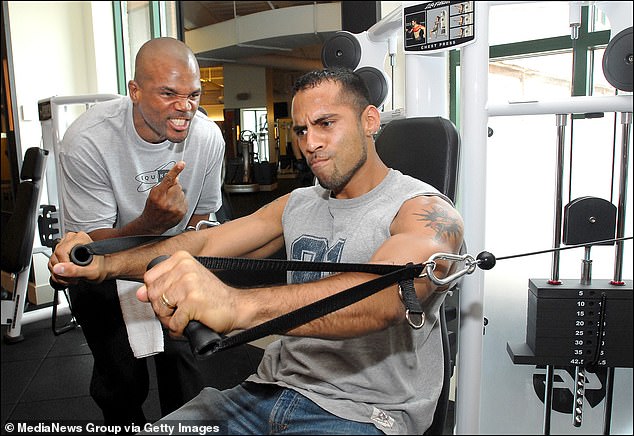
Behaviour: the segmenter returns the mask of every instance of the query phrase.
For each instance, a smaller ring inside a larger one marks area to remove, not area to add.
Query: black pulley
[[[628,27],[620,32],[610,40],[604,54],[602,63],[604,75],[609,83],[617,89],[623,91],[632,92],[633,88],[632,79],[633,81],[633,48],[632,27]]]
[[[355,71],[363,81],[368,89],[370,96],[370,103],[375,106],[380,107],[386,99],[388,92],[388,84],[385,77],[382,72],[373,67],[363,67]]]
[[[344,31],[340,31],[324,42],[321,55],[323,65],[326,67],[340,67],[349,68],[354,70],[359,64],[361,57],[361,45],[355,36],[349,32]]]
[[[567,245],[572,245],[590,243],[598,241],[602,241],[614,238],[616,225],[617,208],[610,202],[600,198],[587,196],[575,199],[565,206],[564,211],[563,234],[563,243]],[[614,242],[610,242],[603,245],[612,245]]]

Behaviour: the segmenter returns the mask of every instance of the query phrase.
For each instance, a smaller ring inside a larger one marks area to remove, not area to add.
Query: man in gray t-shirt
[[[85,231],[95,240],[138,235],[177,234],[209,217],[221,207],[221,177],[224,154],[224,140],[218,125],[198,111],[201,89],[199,68],[193,53],[184,43],[172,38],[159,38],[148,41],[141,47],[136,58],[134,79],[128,85],[129,96],[97,104],[80,116],[68,129],[63,139],[59,155],[65,231]],[[145,339],[134,341],[130,317],[134,316],[134,283],[110,280],[99,284],[80,283],[70,287],[71,305],[93,354],[94,366],[90,390],[93,397],[102,410],[106,424],[142,424],[145,420],[142,406],[148,394],[149,378],[145,356],[157,353],[155,359],[162,413],[170,412],[197,394],[204,385],[203,367],[193,357],[185,341],[172,339],[156,324],[157,345]],[[131,285],[132,300],[123,297]]]
[[[191,232],[170,238],[153,246],[104,258],[98,255],[91,265],[83,268],[68,262],[68,253],[74,244],[91,241],[85,234],[67,234],[48,264],[55,280],[65,283],[82,278],[93,280],[116,277],[143,277],[145,284],[136,291],[139,300],[149,302],[162,323],[178,335],[191,320],[198,320],[220,334],[248,329],[374,278],[371,274],[345,272],[326,276],[309,272],[292,272],[286,285],[239,289],[225,283],[195,260],[191,256],[265,257],[284,247],[292,260],[393,264],[422,263],[438,252],[459,253],[463,238],[463,222],[457,211],[435,188],[387,167],[378,156],[373,137],[380,125],[380,113],[369,101],[369,92],[358,75],[349,70],[332,69],[307,73],[294,86],[292,110],[293,128],[299,146],[320,186],[300,188],[278,199],[250,215],[201,232]],[[426,315],[422,328],[414,329],[406,323],[406,310],[396,285],[390,286],[365,299],[294,328],[268,346],[256,373],[239,386],[221,391],[207,387],[196,398],[155,424],[154,430],[179,423],[217,424],[219,434],[423,434],[431,423],[442,383],[442,347],[437,317],[445,292],[427,277],[417,277],[413,287]],[[434,274],[445,278],[452,270],[452,263],[438,261]],[[171,256],[144,274],[147,263],[163,253]]]

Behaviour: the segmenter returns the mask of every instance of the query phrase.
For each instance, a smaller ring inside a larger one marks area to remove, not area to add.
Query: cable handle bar
[[[404,266],[392,265],[355,264],[356,267],[381,267],[384,271],[380,274],[388,274],[364,284],[346,290],[327,298],[329,307],[336,303],[344,306],[385,287],[387,282],[377,287],[376,281],[385,281],[385,277],[402,272],[404,269],[415,268],[412,274],[422,277],[428,276],[433,283],[442,286],[451,282],[466,274],[472,273],[477,265],[483,269],[491,269],[495,264],[495,257],[487,252],[481,252],[476,259],[469,255],[459,255],[447,253],[438,253],[431,256],[429,260],[421,264]],[[326,308],[326,301],[322,300],[305,307],[262,324],[233,336],[222,336],[198,321],[190,320],[183,333],[188,338],[192,352],[198,359],[206,359],[216,352],[225,349],[262,337],[277,329],[281,331],[288,330],[286,323],[291,315],[295,317],[300,315],[306,318],[313,319],[318,308],[313,306],[319,304],[320,309]],[[434,273],[437,260],[465,262],[466,267],[443,279],[438,278]],[[316,271],[328,266],[330,272],[333,267],[349,267],[349,264],[289,261],[283,263],[286,267],[292,264],[295,270],[311,270],[317,267]],[[104,247],[98,246],[104,241],[97,241],[94,245],[78,246],[73,248],[82,248],[89,253],[96,254],[96,247],[111,252],[115,251],[112,246]],[[147,267],[147,271],[170,256],[164,255],[152,260]],[[255,261],[255,259],[215,258],[216,260],[249,261]],[[279,261],[259,259],[257,261],[272,266]],[[92,254],[87,260],[89,264],[92,259]],[[73,263],[78,260],[71,256]],[[301,310],[301,314],[295,313]]]
[[[435,285],[444,286],[460,278],[465,275],[473,273],[477,266],[485,270],[491,269],[496,263],[495,255],[483,250],[475,259],[472,255],[439,252],[434,254],[426,261],[418,265],[423,267],[419,278],[428,277]],[[70,253],[70,260],[78,266],[85,266],[91,263],[94,255],[101,255],[114,253],[169,237],[167,236],[143,235],[142,236],[126,237],[107,239],[73,247]],[[397,265],[360,264],[344,264],[317,262],[291,261],[280,261],[265,259],[249,259],[248,265],[258,260],[261,264],[275,263],[274,269],[314,271],[351,271],[350,267],[366,267],[356,271],[375,272],[383,275],[388,271],[402,267]],[[454,262],[461,262],[465,264],[464,268],[444,278],[440,278],[434,274],[437,259]],[[208,258],[217,261],[246,261],[245,259],[229,258]],[[241,264],[239,269],[243,269],[247,264]],[[216,223],[206,222],[206,224],[214,225]],[[385,272],[379,268],[388,268]]]

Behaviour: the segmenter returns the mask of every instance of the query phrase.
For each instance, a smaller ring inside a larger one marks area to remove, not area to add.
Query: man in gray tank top
[[[225,334],[254,326],[374,278],[372,274],[295,272],[289,274],[288,284],[243,290],[226,285],[191,256],[267,257],[284,246],[291,260],[393,264],[422,263],[438,252],[458,253],[463,240],[463,222],[451,202],[433,187],[387,167],[376,153],[373,137],[380,125],[380,113],[369,101],[367,89],[357,74],[343,68],[311,72],[299,79],[293,90],[293,132],[320,186],[300,188],[249,215],[208,230],[180,235],[148,247],[103,258],[99,256],[86,268],[68,262],[68,252],[75,244],[91,242],[83,233],[66,235],[48,264],[54,278],[63,283],[79,279],[100,280],[115,277],[143,277],[145,283],[136,293],[141,301],[149,301],[158,317],[173,333],[180,334],[190,320],[198,320],[215,331]],[[441,388],[443,364],[438,312],[445,294],[426,278],[415,279],[416,294],[425,309],[426,321],[421,329],[412,329],[405,320],[405,308],[396,286],[389,287],[365,299],[296,328],[268,346],[257,372],[238,387],[223,391],[205,388],[199,396],[145,431],[169,431],[169,426],[206,423],[213,426],[214,432],[230,434],[421,434],[430,426]],[[147,264],[160,254],[171,254],[170,258],[143,274]],[[452,266],[440,261],[435,273],[446,277]]]

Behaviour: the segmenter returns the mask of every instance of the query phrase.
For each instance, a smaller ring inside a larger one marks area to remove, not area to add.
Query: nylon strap
[[[397,282],[411,282],[412,286],[408,289],[413,291],[413,279],[420,275],[424,267],[422,264],[401,266],[383,265],[357,264],[313,263],[314,262],[262,260],[262,262],[278,267],[283,265],[296,270],[315,271],[330,271],[337,265],[341,266],[338,271],[356,271],[360,269],[366,270],[366,267],[386,267],[393,270],[382,276],[332,295],[231,336],[223,336],[218,340],[212,341],[200,349],[198,354],[208,354],[223,350],[274,334],[283,334],[292,329],[359,301]],[[244,259],[240,259],[233,265],[233,259],[221,259],[220,263],[227,262],[226,269],[245,269],[250,262],[240,263]],[[218,258],[212,258],[196,257],[203,265],[216,264]],[[408,310],[422,313],[418,299],[414,297],[417,307],[408,308]],[[246,259],[250,261],[258,262],[252,259]]]
[[[383,275],[399,270],[403,269],[406,265],[368,264],[298,261],[278,259],[262,259],[240,258],[212,257],[196,256],[195,259],[208,269],[213,270],[237,270],[260,271],[273,271],[277,272],[284,271],[356,272],[362,272]]]
[[[399,283],[401,298],[406,308],[408,322],[415,328],[421,327],[424,320],[424,313],[416,295],[413,280],[420,275],[425,267],[424,264],[393,265],[294,261],[274,259],[258,259],[211,257],[199,256],[195,259],[208,269],[215,270],[286,271],[355,272],[378,274],[379,277],[335,294],[231,336],[220,336],[198,323],[189,323],[195,329],[190,330],[200,338],[195,345],[197,355],[204,356],[274,334],[282,334],[315,319],[359,301],[395,283]],[[101,255],[114,253],[169,237],[160,235],[142,235],[129,237],[113,238],[94,242],[78,247],[92,255]],[[205,329],[213,334],[207,336]],[[412,319],[419,319],[419,322],[412,322]]]
[[[384,275],[397,271],[401,271],[407,268],[417,268],[419,275],[426,266],[422,264],[393,265],[379,264],[342,263],[324,262],[314,262],[272,259],[258,259],[211,257],[198,256],[194,258],[209,270],[237,270],[260,271],[301,271],[324,272],[360,272]],[[413,280],[417,275],[401,279],[396,279],[390,284],[399,282],[401,298],[409,314],[419,316],[423,315],[423,311],[415,292]],[[408,319],[413,326],[412,322]]]

